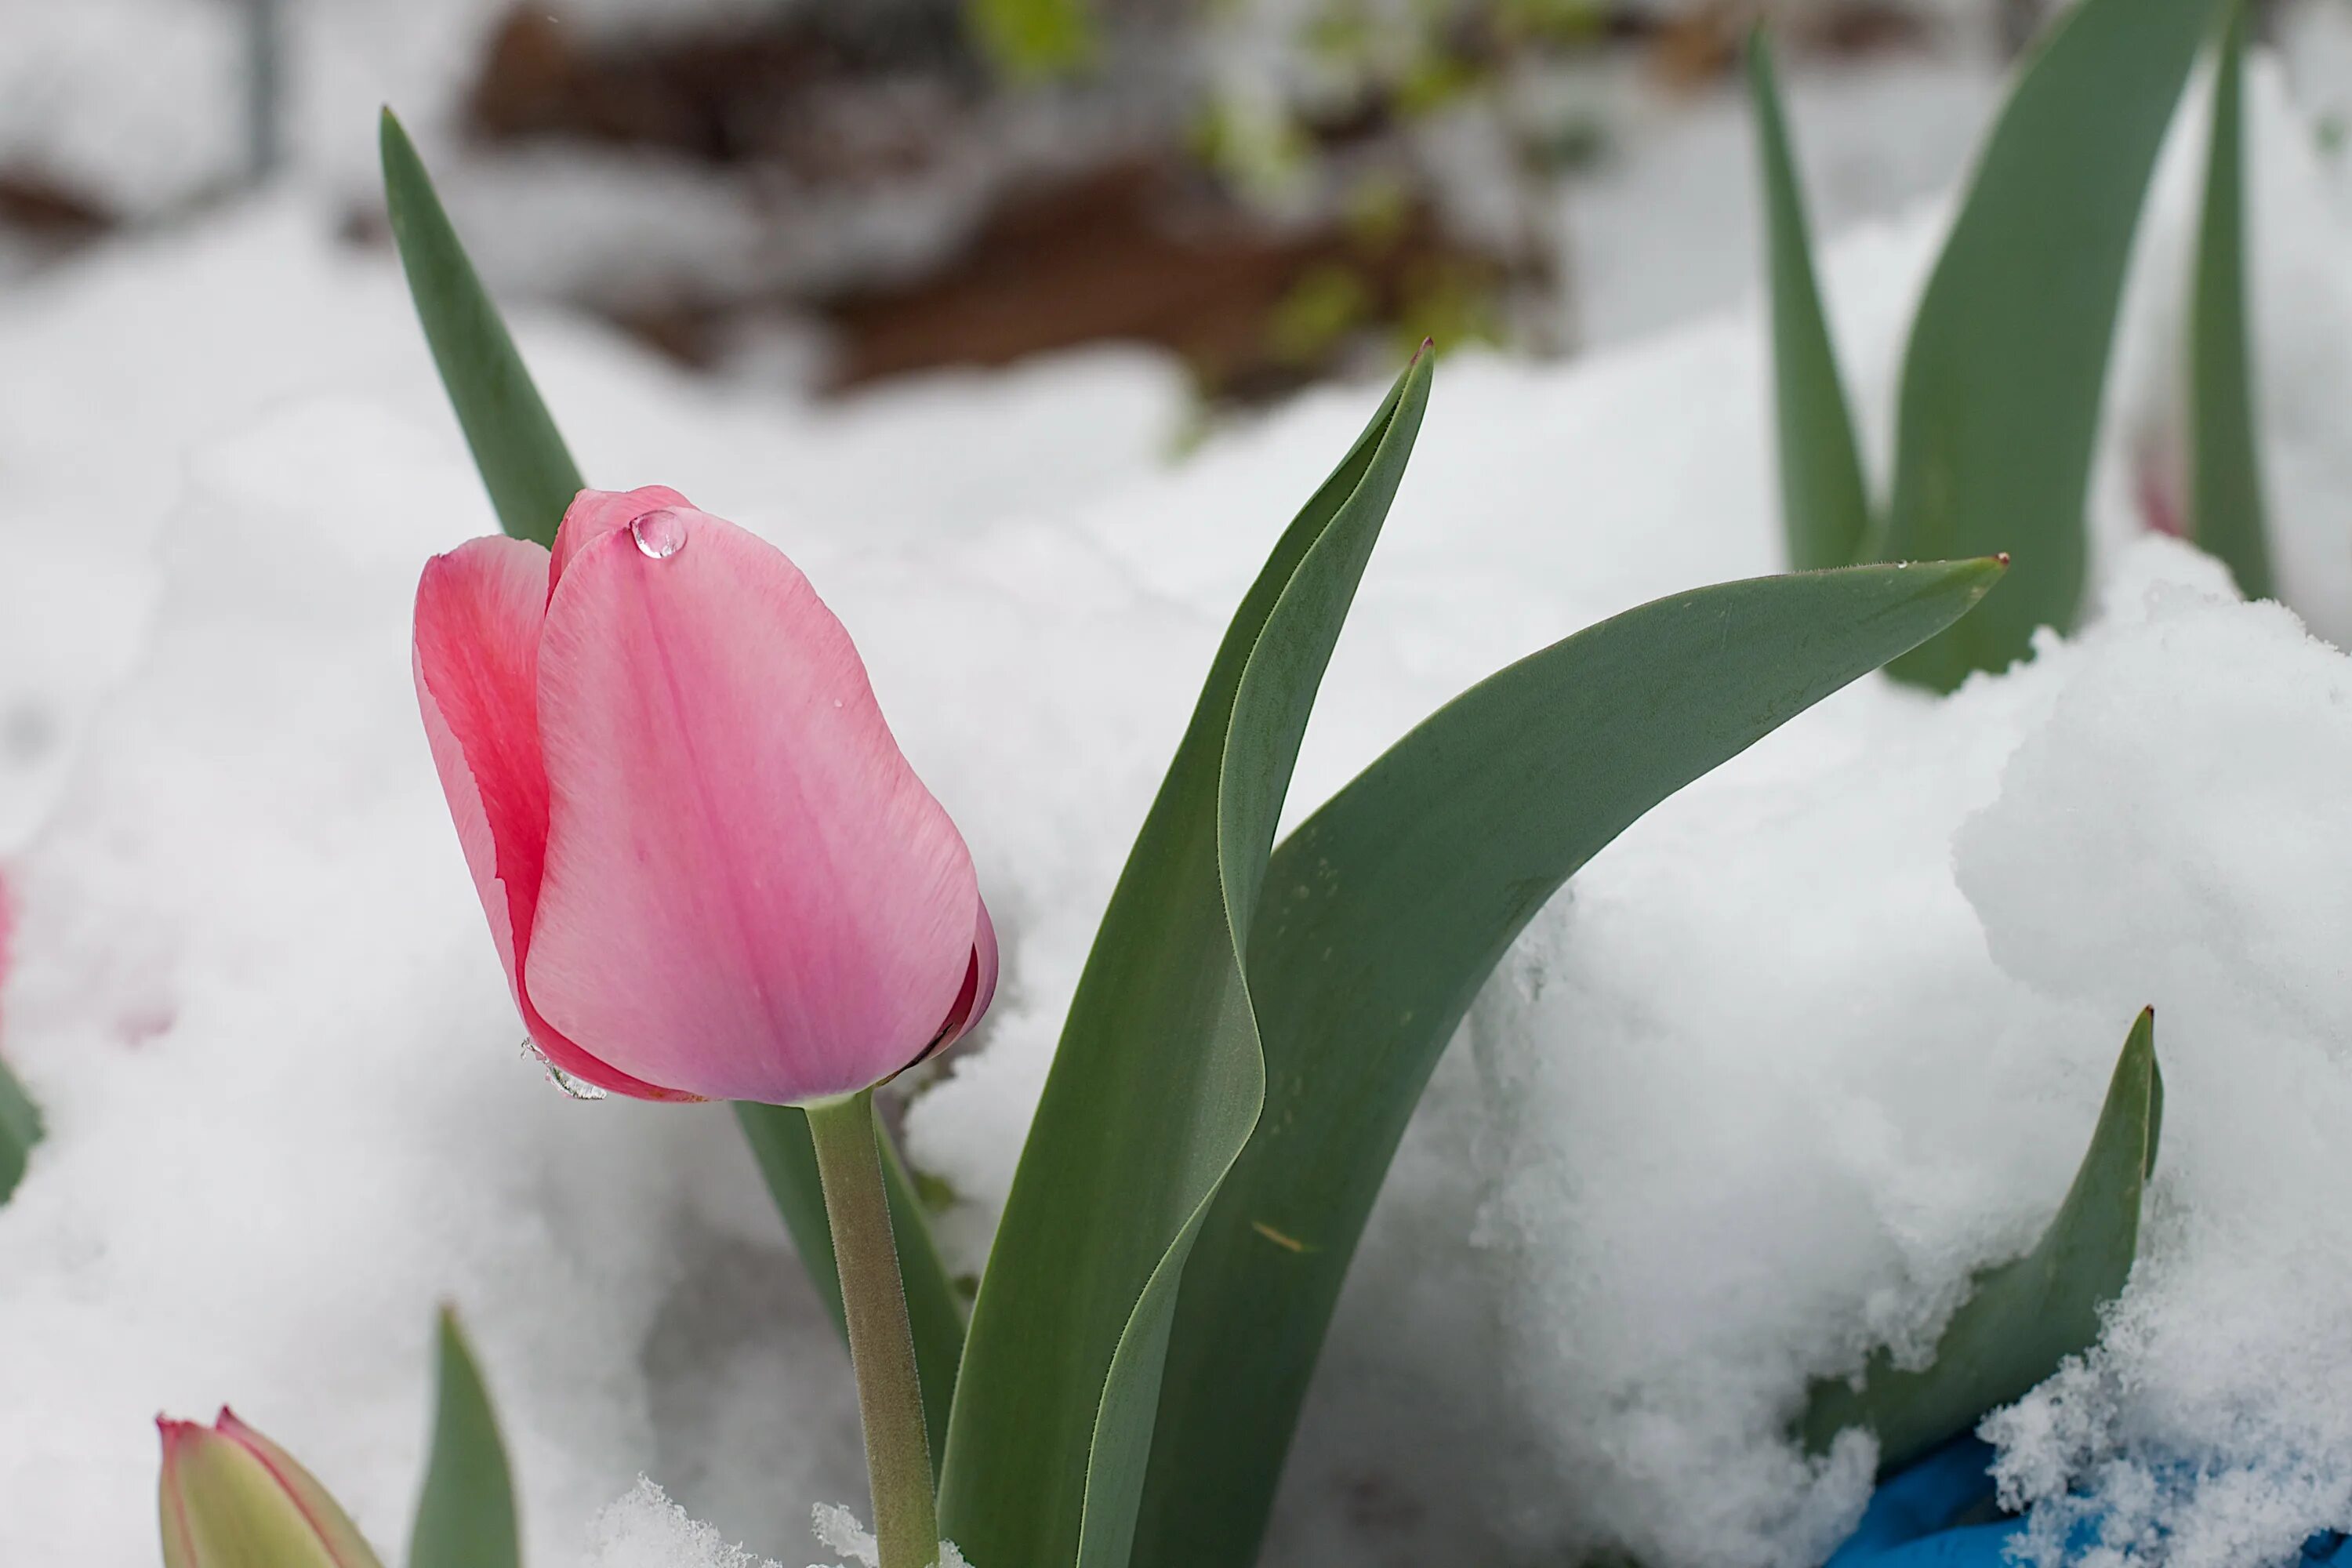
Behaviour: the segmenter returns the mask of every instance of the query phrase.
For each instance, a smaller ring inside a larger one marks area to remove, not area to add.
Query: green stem
[[[830,1225],[860,1404],[881,1568],[934,1568],[939,1541],[925,1416],[908,1312],[887,1200],[870,1089],[849,1098],[806,1108]]]

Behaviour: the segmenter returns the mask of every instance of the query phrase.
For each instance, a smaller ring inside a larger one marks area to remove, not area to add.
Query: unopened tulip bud
[[[801,1104],[860,1092],[967,1031],[987,1006],[997,979],[997,947],[964,839],[896,745],[848,633],[792,563],[769,543],[657,487],[624,493],[583,491],[564,516],[552,550],[501,536],[476,540],[426,565],[415,602],[414,663],[420,705],[445,793],[526,1029],[551,1068],[598,1089],[650,1099],[727,1099]]]
[[[224,1408],[213,1427],[159,1417],[163,1450],[160,1492],[160,1521],[164,1568],[382,1568],[377,1558],[341,1508],[316,1479],[286,1452]]]

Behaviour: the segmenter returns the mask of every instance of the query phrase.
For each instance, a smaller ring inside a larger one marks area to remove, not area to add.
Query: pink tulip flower
[[[475,540],[427,563],[415,600],[414,668],[423,720],[458,835],[527,1030],[550,1066],[597,1088],[646,1099],[738,1099],[788,1105],[853,1093],[889,1077],[971,1028],[991,1001],[997,974],[996,942],[965,842],[896,745],[848,633],[783,553],[665,488],[582,492],[564,516],[553,549],[499,536]]]

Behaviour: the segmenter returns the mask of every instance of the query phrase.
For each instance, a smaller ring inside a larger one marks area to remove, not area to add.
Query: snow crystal
[[[814,1532],[821,1544],[863,1568],[877,1568],[880,1554],[877,1542],[848,1508],[832,1504],[816,1504],[813,1510]],[[938,1568],[970,1568],[970,1564],[952,1542],[940,1542]]]
[[[725,1541],[717,1530],[694,1520],[650,1479],[641,1477],[633,1490],[601,1511],[589,1527],[590,1552],[584,1568],[779,1568]]]
[[[819,1503],[813,1507],[813,1531],[820,1544],[867,1568],[877,1568],[879,1553],[877,1542],[864,1528],[852,1511],[841,1505]]]

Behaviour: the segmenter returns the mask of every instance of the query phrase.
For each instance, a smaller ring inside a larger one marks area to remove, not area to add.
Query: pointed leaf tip
[[[584,484],[493,301],[488,298],[435,190],[428,172],[395,118],[385,112],[380,140],[388,221],[417,312],[437,369],[504,531],[550,545],[562,514]]]
[[[1760,26],[1750,34],[1745,61],[1762,189],[1778,468],[1784,537],[1790,564],[1801,570],[1847,566],[1866,553],[1874,521],[1851,415],[1814,267],[1812,240],[1791,141],[1769,47]]]
[[[940,1522],[975,1562],[1123,1568],[1130,1562],[1181,1281],[1207,1207],[1258,1124],[1267,1079],[1243,954],[1307,715],[1366,559],[1398,487],[1430,390],[1426,353],[1402,375],[1357,443],[1283,534],[1223,638],[1188,728],[1112,897],[1074,998],[975,1303],[941,1467]]]
[[[437,1394],[430,1456],[411,1541],[409,1568],[520,1568],[520,1547],[509,1462],[486,1387],[456,1313],[445,1303],[436,1316]]]
[[[2245,598],[2255,601],[2275,595],[2274,573],[2267,539],[2246,259],[2246,203],[2242,82],[2246,5],[2231,5],[2215,63],[2203,204],[2200,219],[2189,308],[2189,520],[2193,541],[2227,564]]]
[[[2162,1107],[2161,1079],[2155,1055],[2152,1007],[2138,1015],[2119,1056],[2089,1146],[2063,1201],[2039,1241],[2026,1256],[1983,1272],[1944,1331],[1930,1366],[1916,1372],[1897,1368],[1884,1347],[1871,1353],[1859,1382],[1840,1378],[1817,1381],[1800,1425],[1806,1448],[1823,1453],[1839,1432],[1852,1426],[1872,1430],[1880,1441],[1880,1474],[1885,1475],[1976,1425],[1988,1412],[2021,1397],[2100,1336],[2105,1309],[2123,1291],[2136,1260],[2142,1193],[2153,1163]]]
[[[2145,1054],[2147,1078],[2145,1155],[2142,1174],[2143,1182],[2154,1175],[2162,1130],[2165,1091],[2161,1068],[2154,1051],[2155,1006],[2151,1004],[2143,1009],[2127,1041],[2127,1050],[2137,1047]]]
[[[2084,509],[2117,309],[2150,175],[2192,64],[2224,0],[2082,0],[2053,21],[2027,61],[1988,140],[1912,321],[1897,398],[1895,470],[1877,548],[1890,559],[1971,555],[1994,538],[2029,545],[2012,584],[1981,611],[1889,668],[1898,679],[1948,692],[1975,670],[1997,670],[2027,655],[2038,627],[2075,626],[2089,563]]]

